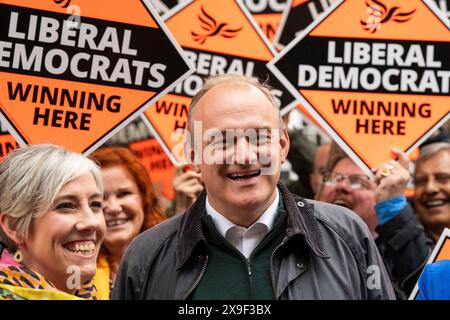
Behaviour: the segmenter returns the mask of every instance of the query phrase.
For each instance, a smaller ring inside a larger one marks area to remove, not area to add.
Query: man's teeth
[[[84,255],[92,255],[95,250],[95,243],[92,241],[79,241],[77,242],[73,242],[66,245],[64,247],[68,250],[74,253]]]
[[[427,201],[426,204],[427,207],[435,207],[444,205],[447,201],[441,200],[429,200],[431,201]]]
[[[260,174],[260,170],[256,170],[254,171],[243,173],[233,173],[228,176],[232,179],[249,178],[256,176]]]
[[[108,227],[113,227],[119,225],[121,225],[127,222],[129,220],[125,219],[114,219],[116,220],[112,220],[106,221],[107,228]]]

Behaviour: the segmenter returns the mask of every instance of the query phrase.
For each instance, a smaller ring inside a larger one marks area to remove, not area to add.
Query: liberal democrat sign
[[[75,151],[89,153],[136,117],[180,80],[191,72],[179,46],[174,40],[148,2],[136,0],[131,1],[83,0],[56,0],[38,1],[0,0],[0,120],[4,121],[19,144],[52,143],[59,144]]]
[[[269,67],[321,124],[339,145],[370,175],[370,170],[391,158],[391,150],[394,146],[409,153],[450,117],[450,98],[449,93],[450,71],[450,41],[449,22],[431,1],[367,0],[336,1],[323,17],[311,25],[273,60],[269,63]]]

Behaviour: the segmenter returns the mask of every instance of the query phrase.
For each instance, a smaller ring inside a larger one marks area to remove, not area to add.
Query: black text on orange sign
[[[427,103],[411,103],[395,101],[369,100],[345,99],[331,99],[331,104],[334,114],[339,115],[354,115],[358,116],[355,121],[355,133],[360,134],[391,135],[406,135],[406,119],[413,118],[430,118],[432,114],[431,104]]]
[[[174,125],[173,131],[180,129],[187,129],[186,126],[187,122],[186,120],[188,116],[188,107],[186,104],[173,101],[170,101],[170,97],[165,97],[155,103],[155,109],[157,113],[162,113],[166,115],[170,115],[177,118]]]
[[[82,91],[65,88],[52,87],[41,85],[25,84],[9,81],[7,82],[8,91],[8,96],[10,101],[18,100],[16,101],[28,102],[32,105],[41,104],[35,107],[33,121],[33,125],[39,125],[62,128],[69,128],[79,130],[89,130],[91,122],[92,113],[66,110],[71,109],[104,111],[114,113],[120,112],[121,104],[121,97],[117,95],[108,95],[104,93]]]

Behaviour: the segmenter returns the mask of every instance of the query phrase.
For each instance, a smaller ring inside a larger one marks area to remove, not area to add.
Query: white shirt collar
[[[212,207],[207,196],[206,199],[206,210],[207,214],[211,216],[214,225],[222,236],[226,239],[226,235],[229,230],[237,225],[232,222],[226,218]],[[267,227],[267,233],[272,229],[274,225],[278,207],[279,201],[280,201],[279,196],[278,187],[277,189],[276,196],[274,200],[271,205],[267,208],[254,224],[247,229],[251,228],[257,224],[261,224]]]

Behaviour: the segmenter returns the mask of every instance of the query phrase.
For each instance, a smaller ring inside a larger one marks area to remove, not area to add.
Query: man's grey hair
[[[284,125],[280,111],[275,98],[271,90],[273,89],[266,81],[262,82],[255,78],[238,75],[220,75],[216,76],[207,77],[204,84],[202,87],[192,99],[188,113],[188,130],[193,133],[193,122],[192,118],[195,111],[195,108],[198,102],[208,91],[217,86],[225,83],[246,84],[251,85],[255,87],[261,91],[268,99],[277,112],[279,120],[279,128],[283,129]]]
[[[48,144],[42,144],[18,148],[9,153],[0,164],[0,213],[5,214],[9,217],[8,222],[10,228],[18,233],[19,239],[27,239],[32,219],[47,212],[52,208],[54,200],[64,185],[73,179],[88,173],[92,174],[100,193],[103,194],[103,188],[101,172],[99,166],[83,155],[66,150],[59,146]],[[14,251],[18,244],[11,242],[0,228],[0,240],[10,249]]]
[[[429,159],[439,153],[443,151],[446,151],[450,153],[450,142],[442,141],[444,142],[437,142],[429,144],[421,148],[420,147],[419,155],[415,163],[415,167],[417,168],[421,163]]]

